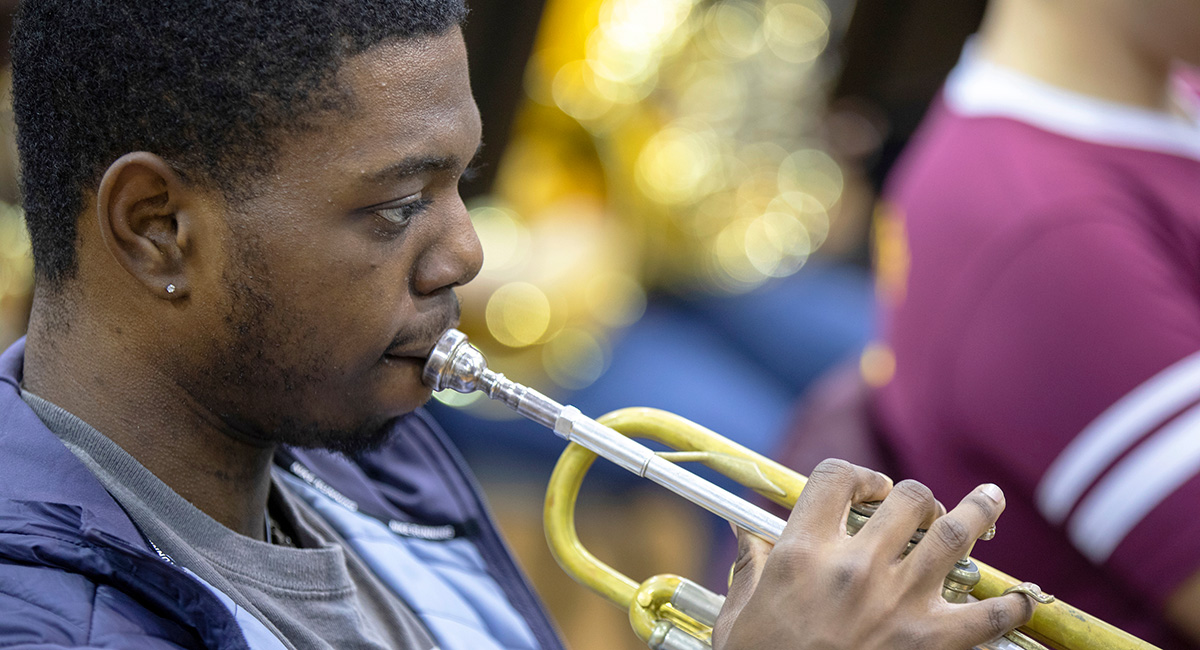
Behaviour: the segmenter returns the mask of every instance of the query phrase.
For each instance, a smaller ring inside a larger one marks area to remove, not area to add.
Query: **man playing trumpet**
[[[38,281],[29,335],[0,360],[0,645],[43,647],[284,648],[558,648],[560,641],[500,539],[465,467],[421,407],[430,395],[420,373],[437,335],[458,320],[454,289],[478,272],[482,254],[456,186],[479,144],[480,118],[471,97],[460,27],[466,8],[451,0],[287,0],[237,3],[29,0],[21,9],[14,41],[14,92],[28,221]],[[956,606],[939,598],[943,575],[1004,509],[1003,494],[990,484],[975,490],[945,516],[927,489],[837,461],[818,467],[774,550],[747,534],[713,644],[719,648],[968,648],[1029,620],[1033,604],[1021,594]],[[862,533],[848,538],[844,524],[850,502],[884,501]],[[917,527],[930,527],[924,542],[903,560],[900,554]]]

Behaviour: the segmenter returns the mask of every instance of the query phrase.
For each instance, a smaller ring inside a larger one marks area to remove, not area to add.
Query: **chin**
[[[393,367],[356,384],[343,383],[335,386],[314,386],[307,390],[290,392],[285,403],[271,409],[273,416],[256,427],[263,440],[302,448],[323,449],[351,454],[377,449],[387,441],[396,421],[428,402],[433,391],[420,381],[420,369],[404,363],[404,367]]]
[[[379,377],[379,388],[377,394],[376,403],[380,405],[380,411],[388,413],[393,417],[404,415],[426,404],[432,398],[432,389],[423,383],[422,376],[425,360],[403,359],[385,357],[381,367],[385,370]]]
[[[367,420],[358,423],[341,425],[329,425],[309,422],[305,423],[294,421],[285,424],[278,431],[277,442],[301,448],[321,449],[353,455],[378,449],[387,442],[399,416],[387,416]]]

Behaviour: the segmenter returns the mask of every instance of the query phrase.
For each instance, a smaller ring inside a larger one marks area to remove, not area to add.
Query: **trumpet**
[[[639,583],[608,566],[583,547],[575,529],[575,503],[585,475],[596,458],[600,456],[658,484],[747,531],[773,543],[784,532],[784,520],[679,466],[679,462],[700,462],[783,507],[792,508],[807,480],[804,476],[677,415],[654,409],[628,407],[594,420],[488,368],[483,356],[460,331],[451,328],[438,340],[423,370],[423,381],[433,389],[468,393],[480,391],[569,441],[553,472],[545,499],[544,522],[548,544],[558,564],[577,581],[628,612],[634,632],[653,650],[705,650],[711,647],[712,630],[725,598],[682,576],[658,575]],[[1030,623],[985,646],[982,650],[1157,650],[1156,647],[1042,592],[1038,586],[1023,582],[965,555],[945,578],[943,596],[951,602],[966,602],[970,598],[991,598],[1015,591],[1027,594],[1038,603]],[[852,535],[867,521],[877,504],[852,504],[847,529]],[[634,437],[658,442],[676,451],[656,452],[635,441]],[[920,530],[909,545],[919,542]]]

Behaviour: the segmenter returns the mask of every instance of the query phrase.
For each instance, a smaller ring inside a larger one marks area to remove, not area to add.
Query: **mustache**
[[[438,310],[427,318],[407,326],[395,336],[388,347],[388,351],[402,351],[408,353],[414,352],[414,346],[426,346],[431,349],[443,332],[457,325],[461,314],[461,305],[457,296],[452,295],[445,307]],[[430,350],[421,350],[426,353]]]

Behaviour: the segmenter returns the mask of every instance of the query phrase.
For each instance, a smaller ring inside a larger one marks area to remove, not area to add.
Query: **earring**
[[[176,290],[176,286],[172,283],[173,284],[168,284],[166,287],[166,292],[169,294],[173,294]]]

